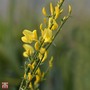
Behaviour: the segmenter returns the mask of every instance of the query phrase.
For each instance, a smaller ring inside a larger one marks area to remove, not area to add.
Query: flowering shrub
[[[41,71],[41,66],[45,63],[43,62],[47,59],[48,53],[48,49],[57,35],[60,31],[62,27],[66,21],[70,16],[71,12],[71,7],[69,4],[69,8],[68,15],[63,17],[61,20],[59,25],[58,26],[57,20],[59,16],[63,11],[63,9],[61,9],[62,5],[64,1],[65,0],[62,0],[58,1],[57,5],[54,7],[52,3],[50,3],[50,14],[47,14],[45,7],[42,10],[43,15],[45,16],[44,21],[45,22],[40,24],[41,35],[39,37],[37,34],[37,30],[35,30],[31,31],[26,29],[23,31],[23,35],[25,35],[21,38],[23,42],[24,42],[23,47],[25,50],[22,55],[28,59],[25,61],[24,70],[25,68],[23,79],[20,86],[19,90],[39,90],[39,86],[42,81],[45,80],[45,77],[48,71],[52,66],[53,57],[51,55],[51,59],[49,61],[49,65],[46,71]]]

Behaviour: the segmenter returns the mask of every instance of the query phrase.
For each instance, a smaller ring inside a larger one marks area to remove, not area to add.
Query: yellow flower
[[[29,88],[32,90],[33,90],[33,87],[31,82],[30,81]]]
[[[27,44],[24,44],[23,46],[25,50],[26,50],[23,54],[24,57],[28,57],[34,53],[34,51],[33,47]]]
[[[28,30],[25,29],[23,32],[24,36],[21,38],[23,42],[28,43],[32,43],[32,41],[36,41],[37,39],[37,33],[35,29],[33,32],[32,32]]]
[[[39,76],[40,78],[41,76],[41,71],[39,67],[36,72]]]
[[[40,82],[40,78],[39,75],[36,75],[36,79],[34,83],[34,85],[36,85]]]
[[[40,53],[39,52],[39,56],[38,56],[40,60],[42,60],[43,63],[46,59],[47,57],[47,51],[45,51],[44,56]]]
[[[55,19],[57,19],[60,13],[60,10],[58,6],[56,6],[55,9]]]
[[[36,50],[39,50],[40,44],[38,40],[35,44],[35,46],[34,46]]]
[[[43,32],[42,30],[42,36],[44,40],[44,42],[51,42],[52,40],[52,32],[49,28],[45,28]]]
[[[54,30],[58,28],[58,25],[56,21],[55,22],[55,18],[54,20],[51,16],[51,18],[49,18],[48,28],[51,28],[49,29]]]
[[[40,60],[42,60],[42,56],[43,57],[41,53],[39,53],[39,56],[38,56]]]
[[[55,20],[54,18],[53,20],[53,25],[51,29],[52,30],[56,30],[58,27],[58,25],[56,21]]]
[[[45,52],[45,48],[41,48],[40,51],[41,54],[44,54]]]
[[[50,17],[48,23],[48,28],[52,28],[51,27],[53,23],[53,19],[54,18]]]
[[[47,56],[47,51],[45,51],[44,58],[43,56],[42,62],[44,62],[46,60]]]
[[[28,64],[28,66],[30,69],[31,70],[35,69],[34,68],[34,64]]]
[[[47,16],[46,10],[44,6],[42,10],[43,15]]]
[[[52,3],[50,3],[50,7],[51,15],[55,14],[54,13],[54,11]]]
[[[28,73],[28,80],[31,81],[32,79],[32,77],[31,73]]]
[[[43,24],[41,22],[40,27],[41,32],[43,29],[42,28]]]
[[[32,64],[33,70],[35,65],[36,65],[36,62],[35,60]]]
[[[64,0],[60,0],[60,4],[64,2]]]

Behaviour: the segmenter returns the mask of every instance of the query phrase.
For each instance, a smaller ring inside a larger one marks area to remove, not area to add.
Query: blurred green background
[[[90,90],[90,0],[66,0],[63,6],[64,8],[64,12],[67,13],[67,8],[68,4],[71,4],[72,8],[73,9],[71,18],[66,22],[63,28],[63,29],[58,35],[55,40],[53,45],[50,47],[49,51],[49,55],[53,55],[54,57],[53,67],[49,74],[48,73],[47,79],[41,86],[41,90]],[[37,29],[39,32],[39,25],[43,20],[43,16],[41,12],[43,6],[47,7],[48,9],[49,5],[49,2],[52,1],[53,3],[59,1],[57,0],[0,0],[0,86],[2,82],[7,81],[9,84],[9,89],[7,90],[18,90],[19,85],[21,81],[21,79],[23,75],[23,66],[25,59],[22,55],[23,51],[22,44],[23,44],[21,40],[22,32],[24,29],[28,29],[32,30]],[[1,87],[0,88],[0,90],[2,90]]]

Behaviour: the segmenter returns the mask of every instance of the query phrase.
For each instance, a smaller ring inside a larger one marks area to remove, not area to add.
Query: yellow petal
[[[45,52],[45,48],[41,48],[40,51],[41,54],[44,54]]]
[[[53,17],[49,18],[48,27],[49,28],[51,28],[53,22],[53,18],[51,18]]]
[[[36,40],[37,40],[37,31],[35,29],[33,32],[33,38],[31,39]]]
[[[33,70],[36,64],[36,61],[35,60],[32,64],[32,65]]]
[[[23,32],[24,36],[21,38],[23,42],[28,43],[32,43],[32,41],[36,41],[37,39],[37,33],[35,29],[33,32],[32,32],[28,30],[25,29]]]
[[[25,29],[23,32],[24,35],[28,35],[32,33],[30,30]]]
[[[30,81],[29,88],[32,90],[33,90],[33,87],[31,82]]]
[[[43,33],[43,27],[42,29],[43,25],[41,22],[40,26],[41,34]]]
[[[60,13],[60,10],[58,6],[56,6],[55,9],[55,19],[57,19]]]
[[[32,79],[32,77],[31,73],[28,73],[28,80],[31,81]]]
[[[54,11],[52,3],[50,3],[50,7],[51,15],[53,15]]]
[[[22,38],[21,36],[21,40],[26,43],[29,41],[27,39],[24,35]]]
[[[30,64],[28,64],[28,68],[29,66],[30,70],[33,70],[34,69],[34,65]]]
[[[39,75],[36,75],[36,79],[34,83],[34,85],[35,85],[39,83],[40,79]]]
[[[64,0],[60,0],[60,4],[64,2]]]
[[[43,15],[47,16],[46,10],[44,6],[42,10]]]
[[[29,57],[28,53],[26,51],[24,52],[23,53],[24,58],[25,57]]]
[[[53,25],[51,29],[52,30],[56,30],[58,27],[58,25],[56,21],[54,19],[53,21]]]
[[[42,28],[43,24],[41,22],[40,26],[40,30],[44,30]]]
[[[41,53],[39,53],[39,56],[38,56],[40,60],[42,60],[42,56],[43,57]]]
[[[43,63],[46,59],[47,57],[47,51],[46,51],[42,60]]]
[[[41,71],[39,67],[36,72],[41,78]]]
[[[22,54],[26,57],[27,57],[33,54],[34,52],[34,51],[33,47],[27,44],[24,44],[23,46],[26,51]]]
[[[44,40],[44,42],[51,42],[52,38],[52,31],[50,29],[46,28],[45,28],[42,34],[42,36]]]
[[[38,40],[35,44],[35,49],[38,50],[39,50],[40,44]]]
[[[32,32],[26,29],[23,31],[23,34],[26,35],[22,37],[21,40],[26,43],[31,43],[32,41],[31,37],[30,37],[32,34]]]

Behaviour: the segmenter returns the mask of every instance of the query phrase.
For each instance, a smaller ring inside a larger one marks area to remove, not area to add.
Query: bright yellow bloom
[[[45,28],[43,32],[42,30],[42,36],[44,40],[44,42],[51,42],[52,40],[52,32],[49,28]]]
[[[63,3],[64,1],[65,0],[60,0],[60,3]]]
[[[31,73],[28,73],[28,80],[31,81],[32,79],[32,77]]]
[[[39,67],[36,72],[41,78],[41,71]]]
[[[45,52],[45,48],[41,48],[40,51],[41,54],[44,54]]]
[[[36,72],[36,74],[40,77],[40,81],[41,80],[44,78],[45,74],[43,71],[42,74],[40,68],[38,68]]]
[[[55,19],[57,19],[60,13],[60,10],[58,6],[56,6],[55,9]]]
[[[36,41],[37,39],[37,31],[35,30],[32,32],[28,30],[24,30],[23,32],[24,36],[21,38],[23,42],[28,43],[32,43],[32,41]]]
[[[58,28],[58,24],[57,24],[56,20],[51,17],[52,18],[49,18],[48,28],[51,28],[49,29],[54,30]]]
[[[47,57],[47,51],[45,51],[44,56],[40,53],[39,52],[39,56],[38,56],[40,60],[42,60],[43,63],[46,59]]]
[[[32,64],[33,70],[35,65],[36,65],[36,62],[35,60]]]
[[[53,25],[51,29],[52,30],[56,30],[58,27],[58,25],[56,21],[55,20],[54,18],[53,20]]]
[[[54,18],[50,17],[48,23],[48,28],[52,28],[51,27],[53,23],[53,19]]]
[[[30,81],[29,88],[32,90],[33,90],[33,87],[31,82]]]
[[[47,16],[46,10],[44,6],[42,10],[43,15]]]
[[[54,13],[54,9],[52,3],[50,3],[50,10],[52,16]]]
[[[32,64],[28,64],[28,68],[29,66],[30,70],[33,70],[34,69],[34,65]]]
[[[45,51],[44,58],[43,56],[42,62],[44,62],[46,60],[47,56],[47,51]]]
[[[38,56],[40,60],[42,60],[42,56],[43,57],[41,53],[39,53],[39,56]]]
[[[38,84],[40,81],[40,76],[38,75],[36,75],[36,79],[34,83],[34,85]]]
[[[39,50],[40,44],[38,40],[35,44],[35,46],[34,46],[36,50]]]
[[[43,29],[43,27],[42,29],[43,24],[41,22],[40,27],[41,33]]]
[[[24,57],[28,57],[34,53],[34,51],[33,47],[27,44],[24,44],[23,46],[25,50],[26,50],[23,54]]]

